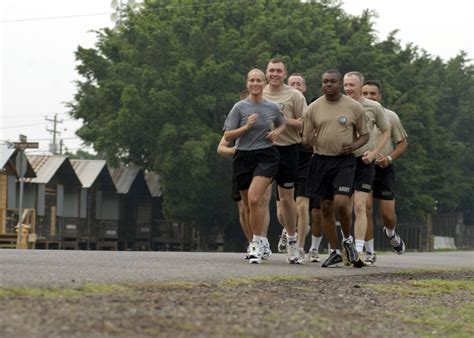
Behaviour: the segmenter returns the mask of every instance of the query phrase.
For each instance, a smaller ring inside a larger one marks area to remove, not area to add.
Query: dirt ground
[[[366,275],[325,279],[313,279],[293,277],[265,277],[249,279],[236,279],[214,284],[173,283],[169,284],[123,285],[86,285],[76,289],[0,289],[0,337],[230,337],[340,337],[349,335],[353,337],[418,337],[422,336],[445,337],[474,337],[474,270],[457,271],[418,271],[410,273]]]

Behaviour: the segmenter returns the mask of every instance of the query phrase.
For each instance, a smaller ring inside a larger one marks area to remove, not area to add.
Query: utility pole
[[[56,134],[60,134],[59,130],[58,132],[57,129],[57,124],[59,123],[63,123],[63,120],[58,121],[57,116],[57,114],[55,114],[53,119],[49,119],[48,117],[45,117],[46,120],[52,122],[53,122],[53,130],[46,128],[46,132],[47,131],[53,134],[53,139],[51,149],[51,153],[52,151],[53,155],[57,154],[56,138]]]

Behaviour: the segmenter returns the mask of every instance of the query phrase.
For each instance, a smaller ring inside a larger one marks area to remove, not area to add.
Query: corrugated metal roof
[[[51,179],[67,158],[66,156],[54,155],[56,156],[46,155],[26,155],[36,173],[37,177],[33,179],[26,180],[26,182],[31,183],[48,183]]]
[[[13,148],[9,148],[7,144],[0,144],[0,171],[1,171],[9,175],[15,175],[19,178],[19,174],[16,168],[16,158],[19,151]],[[35,177],[36,175],[30,163],[27,158],[23,151],[22,155],[27,165],[27,169],[24,177]]]
[[[94,183],[101,172],[106,165],[106,160],[89,160],[75,159],[71,159],[70,161],[84,188],[90,188]]]
[[[157,173],[153,172],[146,172],[145,175],[145,179],[149,189],[152,197],[160,197],[162,193],[161,192],[160,184],[159,180],[159,176]]]
[[[67,184],[72,185],[81,185],[81,183],[71,164],[69,160],[66,156],[62,155],[31,155],[27,154],[27,157],[36,173],[38,177],[31,179],[27,179],[26,182],[31,183],[46,184],[50,182],[54,175],[61,169],[63,179]]]
[[[8,162],[13,156],[16,150],[14,149],[9,148],[6,144],[0,144],[0,169],[3,171],[5,169]]]
[[[129,191],[136,177],[141,169],[137,167],[121,167],[119,168],[110,168],[109,170],[117,190],[117,193],[122,194],[127,194]]]

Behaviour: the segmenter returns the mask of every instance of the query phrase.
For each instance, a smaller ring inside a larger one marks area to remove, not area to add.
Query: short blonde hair
[[[344,79],[350,76],[354,76],[358,78],[359,81],[361,86],[363,86],[364,82],[364,77],[362,73],[357,71],[350,71],[344,75]]]
[[[261,76],[264,81],[265,82],[266,82],[266,78],[265,73],[261,70],[257,68],[254,68],[250,70],[247,75],[247,81],[248,79],[252,73],[257,73]]]

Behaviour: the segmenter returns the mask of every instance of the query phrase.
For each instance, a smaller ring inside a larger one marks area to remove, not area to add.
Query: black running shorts
[[[394,200],[395,196],[394,194],[395,174],[392,164],[385,168],[382,168],[376,165],[375,168],[375,176],[373,186],[373,197],[377,199],[388,200]]]
[[[307,188],[307,182],[311,165],[311,161],[313,153],[307,150],[300,144],[298,146],[298,160],[297,177],[295,183],[295,198],[300,196],[307,197],[306,186]]]
[[[311,198],[310,201],[310,210],[315,209],[321,209],[320,198]]]
[[[295,187],[295,183],[297,175],[298,163],[298,144],[286,146],[275,146],[279,153],[280,161],[277,176],[276,174],[275,180],[280,187],[287,189],[291,189]]]
[[[246,190],[250,187],[253,177],[258,176],[262,176],[272,178],[274,178],[278,171],[279,159],[278,151],[273,147],[247,151],[241,150],[237,150],[233,158],[233,170],[236,177],[237,186],[238,190]]]
[[[350,196],[352,192],[352,187],[356,164],[356,160],[353,154],[347,155],[329,156],[314,154],[310,171],[310,175],[308,179],[308,195],[312,198],[333,199],[334,195],[343,195]]]
[[[353,187],[355,191],[367,192],[368,194],[372,189],[372,187],[375,175],[375,163],[368,164],[364,163],[361,156],[356,158],[357,163],[355,173]]]

